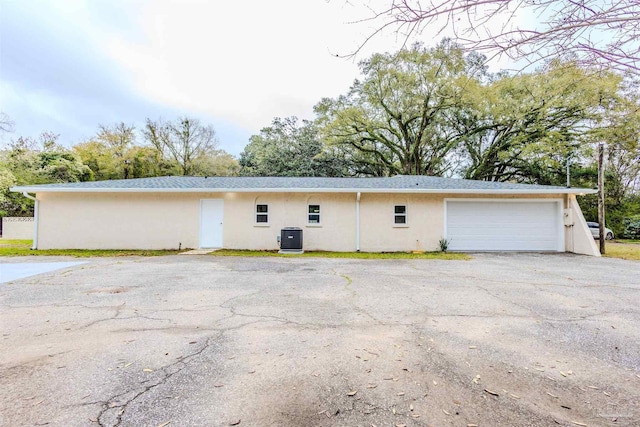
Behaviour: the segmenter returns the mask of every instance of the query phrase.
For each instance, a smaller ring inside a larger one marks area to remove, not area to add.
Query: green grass
[[[637,241],[631,241],[631,243],[623,243],[615,242],[617,243],[607,242],[605,245],[605,257],[621,258],[627,260],[633,260],[640,261],[640,245],[635,243]]]
[[[32,244],[32,240],[16,240],[0,239],[0,247],[10,246],[17,245],[27,245],[30,247]]]
[[[252,257],[306,257],[329,258],[356,259],[429,259],[452,260],[468,260],[472,258],[469,255],[461,253],[437,252],[428,252],[417,254],[406,252],[372,253],[370,252],[333,252],[315,251],[305,252],[302,254],[281,254],[276,251],[231,250],[223,249],[211,253],[212,256],[229,256]]]
[[[612,242],[616,243],[635,244],[640,244],[640,240],[628,239],[616,239]]]
[[[302,254],[280,254],[276,251],[225,250],[213,251],[211,255],[220,256],[265,257],[312,257],[358,259],[433,259],[456,260],[466,260],[471,259],[468,255],[459,253],[428,252],[420,254],[405,252],[375,253],[363,252],[306,252]],[[156,256],[177,254],[184,251],[172,250],[89,250],[67,249],[35,250],[31,250],[32,240],[6,240],[0,239],[0,256],[36,256],[40,255],[51,256],[96,257],[143,256]]]
[[[31,250],[32,240],[8,240],[0,239],[0,256],[66,256],[86,258],[87,257],[109,257],[132,256],[158,256],[176,254],[183,251],[173,250],[88,250],[66,249],[36,250]]]

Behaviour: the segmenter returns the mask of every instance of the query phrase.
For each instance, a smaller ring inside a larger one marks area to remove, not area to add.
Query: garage
[[[562,219],[562,201],[557,199],[541,200],[526,199],[500,200],[450,200],[445,200],[445,237],[449,242],[449,250],[460,251],[564,251],[564,243]]]

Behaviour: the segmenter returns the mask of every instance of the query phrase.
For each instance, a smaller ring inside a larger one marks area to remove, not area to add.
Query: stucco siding
[[[160,249],[177,248],[181,244],[183,248],[197,248],[199,244],[199,230],[200,200],[222,198],[224,203],[223,247],[233,249],[278,249],[277,238],[282,227],[299,227],[303,229],[305,250],[355,251],[355,194],[255,193],[158,193],[154,194],[128,193],[43,193],[38,196],[40,203],[39,249],[59,248],[110,249]],[[269,205],[269,224],[256,224],[255,214],[256,203]],[[308,224],[308,203],[321,205],[321,224]]]
[[[434,251],[439,250],[439,241],[445,235],[444,214],[444,199],[488,199],[557,199],[558,195],[532,195],[528,194],[496,195],[489,196],[479,195],[442,194],[434,195],[410,194],[370,194],[364,193],[361,198],[361,250],[374,252],[383,251],[413,251],[417,250]],[[394,205],[407,205],[407,224],[403,226],[394,225]]]
[[[154,194],[110,193],[106,194],[84,193],[45,193],[37,195],[40,202],[38,249],[63,249],[72,248],[95,249],[166,249],[182,247],[198,247],[199,217],[199,199],[205,196],[195,194]],[[215,195],[207,194],[206,198],[215,198]]]
[[[572,220],[571,226],[565,227],[566,235],[567,251],[575,253],[600,257],[599,249],[591,233],[575,196],[573,195],[568,195],[567,206],[571,210]]]
[[[305,250],[356,251],[356,193],[234,193],[38,193],[40,204],[38,248],[141,249],[198,248],[200,243],[200,199],[224,199],[224,210],[222,247],[232,249],[278,250],[277,239],[283,227],[302,227]],[[445,194],[394,194],[362,193],[360,203],[360,251],[410,251],[417,250],[434,251],[439,249],[439,241],[444,235],[444,199],[467,198],[488,198],[484,196]],[[593,242],[583,239],[579,227],[565,227],[565,240],[573,242],[565,248],[581,253],[591,252]],[[257,204],[268,205],[268,223],[256,223],[256,208]],[[557,195],[520,195],[490,196],[491,199],[557,198]],[[406,224],[394,224],[395,205],[406,205]],[[320,224],[309,224],[309,204],[320,205]],[[575,209],[579,209],[574,199],[564,199]]]
[[[363,194],[361,198],[361,250],[367,252],[389,251],[436,250],[443,231],[443,198],[438,196],[409,194],[405,195],[373,194]],[[394,208],[397,204],[406,206],[406,224],[395,224],[394,219],[395,213]]]
[[[277,237],[283,227],[300,227],[303,231],[303,242],[305,250],[355,251],[355,194],[275,193],[229,193],[225,199],[225,232],[224,247],[231,249],[278,249]],[[320,224],[308,224],[308,204],[320,204]],[[264,204],[268,206],[268,224],[256,224],[256,204]]]

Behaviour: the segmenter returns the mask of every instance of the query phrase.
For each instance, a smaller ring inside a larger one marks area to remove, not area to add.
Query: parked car
[[[594,238],[597,239],[599,238],[599,224],[596,222],[587,222],[587,224]],[[612,230],[605,227],[605,238],[606,240],[610,240],[614,238],[614,234],[613,234]]]

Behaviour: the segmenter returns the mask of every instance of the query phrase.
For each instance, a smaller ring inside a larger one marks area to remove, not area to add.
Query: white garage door
[[[447,200],[446,207],[445,237],[449,242],[449,250],[484,251],[564,251],[563,227],[561,220],[561,202],[556,200],[550,201],[529,201],[521,200],[499,201],[461,201]]]

